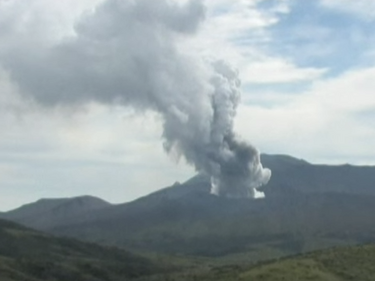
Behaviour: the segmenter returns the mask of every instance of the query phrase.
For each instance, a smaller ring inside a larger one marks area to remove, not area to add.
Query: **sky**
[[[153,5],[152,9],[138,10],[136,16],[148,22],[149,26],[140,27],[132,21],[133,14],[126,13],[136,0],[123,0],[123,10],[117,11],[110,6],[118,0],[69,0],[54,2],[47,0],[0,0],[0,211],[5,211],[42,198],[68,197],[90,194],[115,203],[127,202],[177,182],[183,182],[195,174],[195,169],[174,153],[167,154],[163,146],[163,118],[156,112],[139,106],[135,89],[134,106],[126,106],[127,102],[117,102],[115,93],[133,82],[127,78],[121,81],[122,77],[132,77],[133,73],[125,58],[127,53],[138,53],[152,61],[154,54],[154,42],[171,51],[170,56],[180,53],[194,61],[223,60],[236,69],[241,80],[241,100],[235,118],[235,132],[243,139],[252,143],[264,154],[286,154],[315,163],[336,164],[375,165],[375,153],[372,142],[375,138],[375,37],[373,31],[375,20],[375,2],[371,0],[208,0],[204,1],[172,0],[159,1],[137,0],[144,5]],[[81,93],[82,89],[90,88],[92,84],[92,101]],[[173,30],[173,35],[160,28],[159,22]],[[113,60],[110,69],[104,62],[109,59]],[[121,40],[112,40],[117,33],[121,33]],[[112,85],[114,75],[119,84]],[[95,64],[89,60],[96,57]]]

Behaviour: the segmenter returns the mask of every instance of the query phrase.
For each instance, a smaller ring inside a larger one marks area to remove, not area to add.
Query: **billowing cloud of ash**
[[[75,106],[95,102],[111,105],[118,104],[141,111],[153,110],[159,113],[163,120],[163,136],[165,151],[182,156],[199,171],[212,177],[212,193],[231,197],[245,197],[254,198],[263,196],[255,189],[270,180],[271,172],[267,169],[263,169],[258,151],[251,145],[238,139],[233,131],[233,123],[240,97],[238,73],[222,61],[209,62],[198,58],[195,54],[181,51],[178,44],[182,39],[195,33],[204,20],[205,9],[200,1],[175,2],[170,0],[108,0],[96,8],[94,12],[85,15],[75,26],[75,34],[57,42],[43,42],[36,37],[25,44],[3,46],[0,50],[1,65],[10,75],[22,94],[45,106]]]

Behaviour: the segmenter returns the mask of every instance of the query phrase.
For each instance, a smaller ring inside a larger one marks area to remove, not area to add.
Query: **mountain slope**
[[[271,198],[256,201],[240,200],[234,201],[203,194],[197,195],[193,194],[178,200],[164,199],[154,206],[149,208],[140,208],[137,204],[125,206],[120,214],[105,216],[99,219],[71,225],[67,227],[56,227],[49,230],[55,234],[71,236],[86,240],[141,250],[149,250],[162,252],[209,256],[222,256],[237,253],[251,252],[254,259],[264,259],[318,249],[324,247],[345,244],[375,241],[375,227],[373,215],[375,213],[374,198],[367,196],[339,194],[314,194],[310,195],[298,194],[292,194],[287,198]]]
[[[339,245],[362,243],[375,241],[375,226],[374,222],[375,204],[375,167],[334,166],[316,165],[288,156],[279,155],[273,156],[263,155],[263,162],[273,170],[273,176],[269,184],[263,188],[266,195],[265,200],[232,200],[211,195],[209,179],[201,174],[182,184],[178,183],[132,202],[90,211],[89,214],[76,216],[67,220],[55,220],[53,224],[35,225],[32,226],[59,235],[71,236],[84,240],[139,250],[207,256],[222,256],[245,255],[248,260],[258,260],[277,257]]]
[[[145,258],[134,255],[119,249],[103,247],[97,245],[80,242],[74,240],[51,237],[4,220],[0,220],[0,280],[5,281],[22,281],[61,280],[73,281],[128,280],[137,277],[165,271],[162,266]]]
[[[337,165],[314,165],[302,160],[296,159],[292,157],[283,155],[264,155],[262,157],[262,161],[265,167],[269,167],[272,171],[272,176],[271,181],[263,188],[267,196],[271,195],[296,191],[310,193],[324,193],[328,192],[354,194],[370,195],[375,196],[375,166],[369,166]]]
[[[367,246],[347,247],[343,247],[320,251],[294,257],[266,262],[250,266],[240,266],[236,265],[230,266],[212,268],[209,272],[198,274],[185,278],[180,278],[179,281],[197,280],[204,281],[282,281],[290,280],[307,281],[349,281],[353,280],[370,281],[375,280],[375,245],[365,245]]]
[[[90,196],[80,196],[82,197],[55,199],[41,199],[36,202],[28,204],[14,210],[4,213],[0,213],[0,217],[6,219],[14,221],[18,223],[38,229],[42,229],[56,225],[61,225],[77,217],[84,216],[88,216],[95,210],[103,209],[111,206],[111,204],[101,199]]]

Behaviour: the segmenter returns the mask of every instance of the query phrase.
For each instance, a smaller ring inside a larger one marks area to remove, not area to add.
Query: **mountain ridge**
[[[306,161],[283,155],[263,155],[264,166],[272,169],[273,175],[270,182],[261,188],[267,198],[255,200],[223,198],[210,194],[210,181],[207,176],[198,175],[183,183],[177,183],[128,203],[108,206],[67,218],[53,218],[53,224],[29,225],[41,230],[58,235],[70,236],[88,241],[128,248],[136,250],[207,256],[217,256],[236,255],[246,251],[255,260],[282,256],[334,246],[370,242],[375,241],[375,227],[371,213],[375,213],[375,167],[340,165],[336,166],[311,164]]]
[[[20,207],[4,213],[0,213],[0,217],[20,223],[33,228],[43,229],[43,225],[51,225],[72,219],[75,217],[90,213],[95,210],[102,209],[112,206],[110,203],[94,196],[86,195],[82,196],[67,198],[43,198],[32,203],[26,204]]]

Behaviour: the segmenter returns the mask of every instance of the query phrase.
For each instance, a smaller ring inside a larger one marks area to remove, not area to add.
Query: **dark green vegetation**
[[[375,245],[334,248],[296,256],[257,263],[242,263],[232,264],[228,259],[226,265],[220,265],[220,260],[215,259],[181,258],[175,259],[165,256],[156,256],[145,258],[117,249],[98,246],[69,239],[56,238],[42,234],[6,221],[0,220],[0,281],[34,281],[49,280],[60,281],[69,280],[80,281],[110,281],[120,280],[155,281],[283,281],[347,281],[352,280],[371,281],[375,280]]]
[[[72,281],[93,281],[106,280],[110,281],[135,279],[140,277],[167,271],[167,267],[158,262],[153,262],[148,259],[118,249],[105,247],[87,243],[80,242],[70,239],[55,238],[48,235],[45,235],[0,219],[0,281],[37,281],[41,280]]]
[[[366,245],[368,246],[347,247],[337,248],[311,253],[290,258],[271,261],[249,266],[225,266],[212,268],[206,272],[184,278],[174,279],[169,280],[189,281],[187,280],[211,281],[349,281],[353,280],[368,281],[375,281],[375,245]]]

